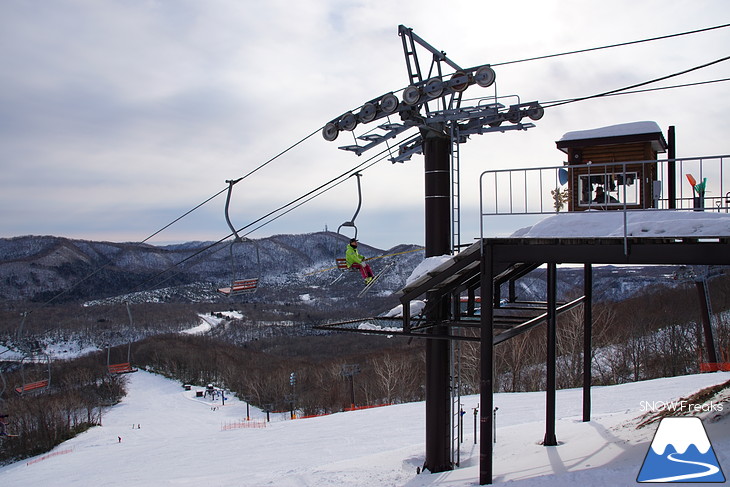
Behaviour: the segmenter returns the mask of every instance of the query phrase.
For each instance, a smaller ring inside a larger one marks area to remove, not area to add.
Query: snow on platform
[[[730,213],[658,210],[626,211],[626,235],[630,237],[660,237],[675,238],[688,237],[705,238],[730,236]],[[532,226],[523,228],[514,232],[510,237],[518,238],[624,237],[624,211],[602,211],[590,211],[559,213],[545,218]]]

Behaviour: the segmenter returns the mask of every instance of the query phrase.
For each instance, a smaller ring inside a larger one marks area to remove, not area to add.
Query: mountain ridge
[[[67,292],[66,300],[104,298],[131,292],[143,284],[148,290],[200,283],[210,283],[212,287],[226,285],[236,278],[259,277],[262,282],[276,283],[297,280],[304,271],[335,265],[335,257],[343,255],[348,238],[332,232],[317,232],[306,234],[281,234],[234,244],[230,242],[188,242],[158,246],[147,244],[100,242],[52,236],[25,236],[0,239],[0,299],[36,301],[46,299],[53,293]],[[370,257],[387,254],[389,252],[361,243],[361,252]],[[416,265],[419,258],[407,255],[401,258],[405,262],[404,273]],[[398,251],[419,249],[414,245],[398,245]],[[314,283],[322,284],[323,279],[313,278]],[[393,286],[400,279],[390,279]]]
[[[79,240],[55,236],[27,236],[0,238],[0,301],[40,301],[53,300],[58,302],[103,300],[138,293],[156,293],[152,301],[208,302],[227,299],[216,293],[216,288],[227,286],[235,279],[259,278],[260,285],[256,295],[247,295],[246,300],[258,302],[296,298],[301,295],[332,299],[350,299],[360,288],[355,274],[332,284],[341,271],[336,269],[335,258],[343,256],[349,237],[328,231],[300,234],[279,234],[259,239],[248,239],[240,243],[195,241],[161,245],[140,243]],[[667,266],[637,267],[604,266],[595,268],[594,299],[618,301],[654,285],[675,286],[679,282],[671,277],[676,268]],[[376,271],[387,263],[394,263],[373,291],[384,297],[403,287],[410,273],[424,258],[421,246],[402,243],[384,251],[361,242],[360,251],[367,257],[383,257],[370,263]],[[541,299],[544,294],[543,270],[538,269],[518,282],[517,289],[521,299],[530,300]],[[566,296],[580,292],[582,269],[560,269],[559,295]],[[146,301],[144,294],[135,301]]]

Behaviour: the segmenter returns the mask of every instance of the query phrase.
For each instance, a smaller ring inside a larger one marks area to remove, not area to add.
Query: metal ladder
[[[461,340],[450,340],[451,367],[450,381],[451,401],[451,464],[457,467],[460,465],[460,444],[462,440],[461,429],[462,425],[461,408]]]
[[[451,247],[452,255],[457,254],[461,248],[461,242],[460,235],[461,231],[460,218],[460,167],[458,130],[452,123],[450,136],[451,138],[451,194],[452,226]]]

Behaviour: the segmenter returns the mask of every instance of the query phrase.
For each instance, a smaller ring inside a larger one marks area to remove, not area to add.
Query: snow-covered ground
[[[209,314],[198,314],[200,320],[200,324],[194,327],[181,331],[182,334],[199,335],[204,334],[221,324],[221,322],[227,319],[241,319],[244,317],[240,312],[233,311],[229,312],[218,312],[217,316]]]
[[[94,485],[115,486],[204,485],[252,486],[447,486],[451,487],[472,486],[478,483],[478,445],[474,445],[473,410],[479,401],[477,396],[463,398],[466,421],[460,469],[437,474],[415,474],[424,457],[424,403],[414,403],[349,412],[308,419],[288,420],[288,413],[274,415],[265,428],[223,428],[246,417],[246,404],[230,397],[225,405],[194,397],[196,389],[185,391],[179,383],[142,371],[130,375],[129,394],[103,416],[103,424],[67,441],[48,454],[0,468],[0,486],[42,486]],[[544,393],[497,394],[495,398],[497,431],[494,459],[494,482],[522,487],[542,485],[593,486],[633,485],[658,425],[636,430],[634,419],[645,413],[646,406],[685,397],[702,388],[730,380],[730,373],[715,373],[655,380],[593,389],[593,421],[581,423],[581,390],[558,391],[557,448],[539,446],[544,434]],[[703,420],[721,466],[730,473],[730,419],[726,416],[721,421]],[[266,414],[251,407],[251,424],[259,427]]]

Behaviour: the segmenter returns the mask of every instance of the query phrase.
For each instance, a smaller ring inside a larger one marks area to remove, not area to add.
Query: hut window
[[[603,174],[587,174],[578,176],[579,190],[580,197],[579,202],[580,206],[588,207],[596,204],[620,206],[624,204],[631,205],[637,205],[640,201],[640,180],[635,172]]]

